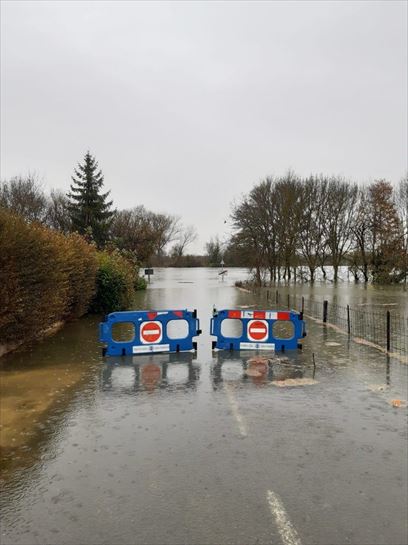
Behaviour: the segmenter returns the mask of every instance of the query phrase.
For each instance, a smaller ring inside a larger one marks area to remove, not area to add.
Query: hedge
[[[146,288],[145,280],[139,277],[139,270],[136,264],[117,250],[99,252],[81,236],[77,234],[66,235],[36,223],[28,223],[21,217],[0,207],[0,353],[2,345],[19,345],[42,336],[43,332],[58,322],[62,322],[77,318],[88,312],[105,313],[129,308],[134,300],[135,290]]]
[[[80,235],[72,234],[67,236],[37,224],[28,224],[22,218],[0,208],[0,343],[25,342],[37,337],[45,330],[57,322],[79,317],[86,312],[95,290],[95,279],[97,266],[96,251]]]

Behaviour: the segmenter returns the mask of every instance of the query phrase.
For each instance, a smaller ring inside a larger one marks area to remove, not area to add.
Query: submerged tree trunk
[[[366,263],[364,263],[363,268],[364,283],[368,283],[369,278],[368,277],[368,264]]]
[[[256,286],[262,286],[262,271],[261,266],[260,264],[256,264],[255,267],[255,282]]]

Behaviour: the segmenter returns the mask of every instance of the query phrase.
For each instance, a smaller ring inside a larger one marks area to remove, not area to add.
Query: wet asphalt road
[[[407,543],[407,409],[391,407],[391,398],[407,399],[407,367],[371,349],[349,342],[346,336],[310,322],[303,352],[274,357],[271,367],[255,375],[247,372],[249,353],[212,353],[208,332],[199,338],[198,354],[177,356],[162,355],[103,360],[92,337],[75,345],[75,335],[69,335],[71,356],[80,352],[89,367],[87,379],[64,406],[50,410],[45,424],[51,431],[32,454],[32,460],[6,474],[1,497],[1,544],[169,544],[400,545]],[[191,284],[177,284],[177,277],[160,279],[141,299],[140,305],[152,308],[197,308],[206,332],[213,303],[219,308],[253,304],[252,297],[212,278],[196,279],[189,272]],[[300,379],[300,385],[285,386],[284,379]],[[312,351],[316,353],[317,367],[313,382]],[[93,321],[83,321],[81,327],[94,328]]]

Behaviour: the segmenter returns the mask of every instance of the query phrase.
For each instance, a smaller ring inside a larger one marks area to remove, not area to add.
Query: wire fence
[[[270,301],[281,308],[295,309],[323,322],[335,325],[352,336],[371,342],[390,352],[408,355],[408,316],[397,314],[391,311],[382,311],[352,308],[348,305],[344,306],[332,302],[309,299],[302,296],[291,294],[282,294],[278,291],[267,290],[263,294]]]

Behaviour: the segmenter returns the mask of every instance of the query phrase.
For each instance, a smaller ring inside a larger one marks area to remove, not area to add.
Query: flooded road
[[[97,318],[86,318],[70,325],[32,349],[3,358],[1,372],[2,399],[1,440],[2,453],[1,544],[225,544],[342,545],[347,544],[400,545],[407,543],[407,408],[393,406],[393,400],[407,400],[407,367],[374,349],[353,343],[343,334],[310,321],[303,351],[273,355],[271,366],[251,365],[252,352],[212,352],[208,331],[212,308],[245,307],[257,304],[253,295],[233,288],[233,280],[245,276],[244,271],[235,271],[223,283],[212,269],[170,269],[158,271],[149,290],[138,295],[137,308],[197,308],[203,330],[196,354],[156,355],[103,359],[97,340]],[[369,300],[382,305],[381,294]],[[316,370],[312,364],[312,351],[316,357]]]

